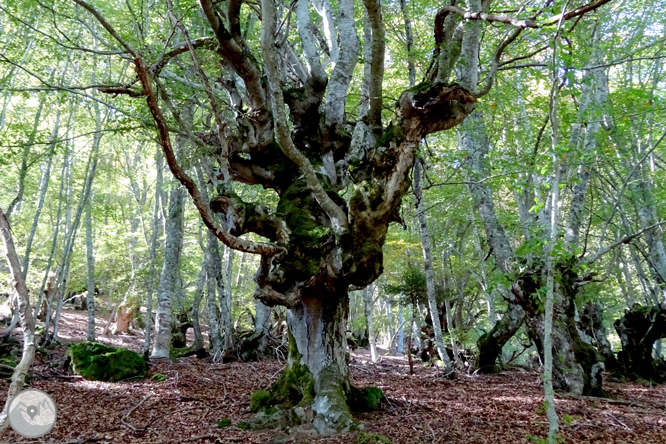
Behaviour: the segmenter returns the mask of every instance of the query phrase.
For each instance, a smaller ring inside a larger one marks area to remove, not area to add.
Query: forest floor
[[[49,393],[56,402],[58,420],[53,430],[41,440],[22,438],[9,429],[0,442],[67,443],[159,443],[358,443],[358,432],[332,437],[321,437],[310,434],[291,434],[278,430],[246,431],[235,426],[251,417],[248,400],[254,390],[265,388],[278,377],[285,363],[276,359],[254,363],[213,363],[190,356],[177,363],[151,362],[147,379],[116,383],[93,382],[62,377],[62,369],[52,365],[64,359],[64,346],[52,350],[51,359],[40,358],[34,364],[31,386]],[[538,373],[515,371],[492,375],[460,375],[454,380],[445,379],[437,369],[414,362],[415,375],[410,375],[406,357],[386,356],[374,365],[364,349],[351,353],[351,372],[354,384],[361,386],[374,385],[383,388],[388,400],[381,410],[357,416],[366,432],[386,435],[394,444],[429,443],[530,443],[546,436],[547,422],[543,408],[542,384]],[[557,397],[556,405],[566,443],[666,443],[666,386],[651,387],[633,383],[623,383],[606,380],[605,386],[611,398],[576,398],[562,395]],[[63,342],[85,339],[85,312],[65,311],[60,329]],[[144,332],[136,330],[134,334],[98,337],[100,342],[140,351]],[[9,381],[3,380],[0,384],[0,402],[4,405]],[[232,426],[220,429],[214,425],[223,418],[231,419]],[[168,378],[160,383],[149,377],[157,372]]]

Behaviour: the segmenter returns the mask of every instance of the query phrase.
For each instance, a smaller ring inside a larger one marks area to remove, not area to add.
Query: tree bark
[[[58,302],[54,322],[54,328],[51,340],[57,340],[60,315],[64,296],[71,258],[73,253],[73,249],[84,208],[90,197],[99,159],[99,151],[101,140],[103,135],[101,131],[103,121],[99,104],[94,103],[95,113],[95,125],[96,131],[94,135],[90,155],[86,169],[86,173],[79,201],[74,219],[65,237],[65,245],[61,262],[61,266],[55,288],[55,292]],[[48,329],[45,325],[45,334],[48,334]],[[65,214],[69,217],[69,211]]]
[[[524,322],[526,314],[522,307],[516,304],[509,303],[506,312],[490,331],[482,335],[477,342],[478,352],[475,362],[474,367],[482,373],[488,373],[495,372],[500,370],[496,364],[501,355],[503,346],[512,338]]]
[[[204,345],[203,337],[201,332],[200,319],[200,306],[206,280],[206,268],[205,257],[197,281],[191,312],[191,318],[194,335],[194,342],[191,349],[195,351],[202,349]]]
[[[441,324],[439,318],[439,312],[436,299],[436,292],[434,279],[433,262],[429,234],[423,199],[421,181],[422,177],[421,164],[419,160],[417,160],[414,167],[414,193],[417,203],[417,210],[424,263],[426,282],[428,306],[430,310],[437,352],[444,365],[445,372],[448,373],[454,369],[451,360],[448,355],[444,344]],[[452,325],[447,327],[451,329]]]
[[[218,277],[218,296],[223,297],[220,303],[222,310],[222,316],[225,334],[224,340],[225,346],[225,350],[228,352],[234,348],[233,327],[232,315],[231,311],[232,305],[232,278],[233,262],[235,255],[233,249],[225,246],[224,251],[225,274]],[[219,287],[220,283],[223,283],[222,288]]]
[[[618,360],[625,375],[633,379],[640,378],[657,382],[666,382],[666,365],[661,361],[653,358],[653,344],[659,339],[666,337],[666,304],[655,306],[642,306],[637,304],[631,309],[625,310],[624,316],[614,322],[614,326],[620,338],[622,345],[622,349],[618,354]]]
[[[155,327],[155,338],[151,358],[169,358],[171,349],[172,315],[172,302],[174,293],[176,289],[176,278],[179,267],[183,240],[183,225],[185,190],[177,184],[170,192],[169,209],[167,223],[165,249],[165,256],[158,289],[157,308]]]
[[[271,320],[270,318],[272,310],[271,307],[266,306],[261,300],[255,300],[255,323],[254,334],[259,336],[259,344],[257,348],[258,353],[262,355],[268,352],[268,339],[270,335]]]
[[[294,339],[298,355],[290,354],[289,366],[293,372],[296,363],[306,366],[313,378],[313,399],[310,407],[315,413],[314,426],[320,434],[343,433],[351,429],[354,423],[346,396],[351,390],[346,354],[346,321],[349,301],[347,292],[338,290],[336,295],[328,295],[323,300],[312,297],[303,297],[303,302],[300,307],[288,310],[287,319],[290,332]]]
[[[95,263],[93,245],[92,210],[92,198],[90,198],[86,206],[86,213],[85,217],[86,231],[87,271],[87,294],[86,301],[88,317],[87,337],[87,341],[95,341]]]
[[[3,240],[4,248],[13,282],[14,287],[18,297],[18,309],[21,323],[23,326],[23,335],[24,339],[22,355],[19,363],[14,370],[8,392],[6,402],[0,416],[0,436],[2,436],[8,427],[8,410],[13,397],[23,389],[26,376],[34,358],[35,352],[35,343],[34,338],[35,326],[30,307],[29,297],[27,288],[21,274],[21,266],[16,252],[11,234],[9,223],[1,208],[0,211],[0,236]]]
[[[60,229],[61,221],[63,198],[63,194],[65,186],[68,166],[69,152],[66,148],[63,158],[63,164],[61,172],[61,181],[58,199],[58,206],[51,249],[47,263],[46,268],[38,296],[38,300],[33,317],[37,318],[42,305],[42,303],[46,286],[54,256]],[[47,304],[50,304],[51,298],[47,296]]]
[[[47,155],[47,159],[42,170],[42,176],[40,182],[40,190],[36,209],[31,230],[26,243],[26,250],[23,262],[23,280],[26,281],[30,262],[30,255],[32,245],[39,221],[50,179],[52,162],[55,155],[55,141],[57,140],[60,123],[60,111],[57,111],[55,123],[50,138],[51,142],[48,146],[49,153]]]
[[[163,177],[162,173],[163,165],[163,159],[161,150],[156,149],[156,175],[155,196],[150,244],[150,266],[148,278],[148,290],[146,300],[146,315],[144,335],[143,355],[147,358],[149,354],[151,342],[150,337],[152,329],[152,321],[153,301],[155,274],[156,276],[155,258],[157,247],[158,233],[160,226],[159,222],[161,214],[160,207],[160,203],[163,193],[162,187]]]
[[[219,241],[209,230],[207,233],[207,244],[205,254],[207,281],[207,304],[209,331],[209,339],[212,357],[214,361],[221,359],[222,355],[222,339],[220,329],[220,317],[216,293],[220,265],[218,247]]]
[[[371,356],[372,362],[377,362],[377,354],[375,340],[375,335],[373,321],[373,294],[372,283],[363,290],[363,296],[365,316],[367,325],[368,336],[368,340],[371,352]]]

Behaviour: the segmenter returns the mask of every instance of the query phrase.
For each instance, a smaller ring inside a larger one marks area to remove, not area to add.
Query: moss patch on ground
[[[386,398],[381,388],[371,386],[360,389],[355,387],[352,387],[348,396],[348,405],[353,412],[366,412],[375,411],[379,409],[382,400]]]
[[[145,378],[148,367],[143,357],[132,351],[122,348],[109,347],[99,343],[85,341],[70,345],[67,353],[69,358],[72,371],[88,380],[93,380],[111,382],[116,382],[132,378]]]
[[[389,438],[383,435],[365,432],[361,431],[358,435],[356,440],[356,444],[392,444]]]

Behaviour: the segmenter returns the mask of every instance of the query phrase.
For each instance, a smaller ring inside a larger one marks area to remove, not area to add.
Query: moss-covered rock
[[[298,408],[282,408],[274,406],[270,408],[261,410],[248,421],[249,422],[238,424],[236,427],[253,430],[263,430],[267,429],[286,430],[301,423],[302,419],[298,414]]]
[[[88,380],[115,382],[137,377],[142,378],[146,376],[147,364],[143,357],[132,351],[122,348],[109,347],[99,343],[85,341],[70,345],[68,355],[72,371]]]
[[[355,387],[352,387],[348,396],[348,405],[353,412],[364,412],[375,411],[379,409],[381,402],[385,397],[384,393],[380,388],[371,386],[360,389]]]
[[[389,438],[383,435],[365,432],[361,431],[358,435],[356,440],[356,444],[392,444]]]

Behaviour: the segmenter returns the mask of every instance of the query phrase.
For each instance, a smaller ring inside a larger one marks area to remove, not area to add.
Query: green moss
[[[18,354],[18,350],[7,347],[2,347],[0,350],[0,364],[9,366],[14,367],[18,364],[19,360]]]
[[[419,93],[428,90],[431,86],[432,85],[428,82],[425,82],[425,81],[418,84],[407,90],[407,92],[410,92],[414,94],[418,94]]]
[[[176,362],[188,352],[190,351],[190,348],[186,347],[178,348],[176,347],[172,347],[169,354],[169,357],[172,362]]]
[[[290,362],[278,380],[272,384],[269,390],[278,404],[283,404],[289,406],[297,405],[300,406],[308,406],[314,399],[315,394],[314,385],[314,379],[309,369],[301,363],[302,356],[298,351],[295,340],[289,331],[289,343],[288,350]]]
[[[480,336],[477,342],[477,347],[479,351],[476,358],[475,367],[477,369],[482,373],[498,373],[501,369],[496,363],[497,358],[501,352],[501,346],[493,334],[502,326],[498,321],[492,330]]]
[[[353,386],[348,397],[348,403],[352,411],[357,412],[364,412],[375,411],[379,409],[381,402],[385,397],[384,393],[380,388],[371,386],[360,389]]]
[[[257,412],[263,409],[269,408],[274,402],[273,398],[269,392],[265,390],[257,390],[251,395],[250,400],[250,408],[253,412]]]
[[[356,444],[392,444],[389,438],[383,435],[360,431],[356,439]]]
[[[231,420],[227,418],[223,418],[216,423],[216,426],[219,428],[223,428],[231,426],[232,422]]]
[[[92,342],[84,342],[70,345],[67,356],[71,359],[71,367],[74,373],[83,377],[88,380],[94,380],[116,382],[135,377],[145,377],[147,370],[147,364],[143,357],[132,351],[122,348],[115,348]]]
[[[393,124],[389,124],[389,125],[382,135],[381,135],[377,141],[377,146],[382,147],[386,147],[390,146],[390,142],[395,140],[397,138],[396,137]]]
[[[290,229],[288,255],[281,261],[282,265],[294,273],[295,278],[308,278],[318,273],[321,261],[321,247],[333,234],[332,228],[323,225],[323,211],[313,197],[304,179],[300,178],[292,183],[281,195],[277,206],[276,213],[285,220],[287,228]],[[334,193],[330,192],[329,195],[335,198]]]
[[[250,428],[250,424],[246,422],[241,422],[237,424],[236,427],[242,430],[249,430]]]

